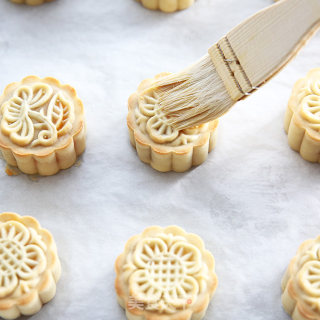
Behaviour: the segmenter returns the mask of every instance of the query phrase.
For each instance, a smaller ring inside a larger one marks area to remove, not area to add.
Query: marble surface
[[[287,265],[303,240],[319,235],[320,175],[319,165],[307,163],[296,153],[289,148],[283,128],[283,120],[287,102],[294,82],[312,68],[320,65],[319,45],[320,35],[315,36],[301,53],[282,73],[244,102],[237,104],[232,111],[221,119],[217,147],[204,164],[184,174],[172,173],[162,174],[141,163],[129,142],[126,124],[127,99],[142,80],[163,71],[176,72],[203,55],[209,47],[235,25],[256,11],[272,4],[272,0],[200,0],[188,10],[174,14],[147,11],[133,0],[59,0],[37,7],[15,5],[6,0],[0,0],[0,88],[27,75],[52,76],[75,87],[85,106],[88,130],[87,150],[80,160],[81,164],[52,177],[32,179],[24,174],[13,177],[6,176],[4,162],[0,161],[0,212],[11,211],[36,217],[55,236],[64,272],[58,286],[56,298],[31,319],[61,320],[70,319],[125,319],[125,314],[117,304],[114,289],[114,260],[122,251],[127,239],[150,225],[157,224],[162,226],[176,224],[201,236],[216,259],[216,269],[219,279],[219,285],[205,320],[286,320],[290,318],[282,311],[280,281]]]

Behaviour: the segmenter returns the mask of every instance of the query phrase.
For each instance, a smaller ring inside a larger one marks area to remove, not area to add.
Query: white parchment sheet
[[[160,174],[141,162],[129,142],[126,124],[127,99],[142,80],[164,71],[178,71],[202,56],[210,46],[234,26],[253,13],[272,3],[272,0],[200,0],[188,10],[173,14],[148,11],[132,0],[60,0],[37,7],[15,5],[6,0],[0,0],[0,88],[27,75],[52,76],[75,87],[85,106],[88,130],[87,149],[81,160],[81,165],[62,172],[55,176],[33,180],[26,175],[10,177],[4,172],[5,163],[0,160],[0,212],[11,211],[36,217],[55,237],[64,272],[58,286],[56,298],[31,319],[37,320],[81,320],[92,319],[125,320],[124,313],[117,303],[114,291],[114,262],[129,237],[140,232],[147,226],[157,224],[162,226],[176,224],[201,236],[215,257],[219,285],[205,320],[285,320],[290,318],[282,310],[280,298],[280,281],[284,271],[302,241],[320,235],[320,166],[306,162],[289,148],[283,128],[284,113],[294,82],[312,68],[320,66],[320,35],[315,36],[298,57],[277,77],[221,119],[217,147],[204,164],[184,174],[172,173]]]

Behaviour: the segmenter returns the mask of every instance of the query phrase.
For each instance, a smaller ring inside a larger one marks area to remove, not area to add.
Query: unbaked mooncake
[[[282,288],[283,292],[282,297],[282,303],[285,310],[291,316],[293,320],[320,320],[320,236],[314,240],[307,240],[300,246],[296,255],[291,261],[282,281]]]
[[[85,149],[85,126],[83,106],[74,89],[68,85],[63,85],[57,80],[53,78],[47,78],[41,79],[35,76],[30,76],[25,78],[20,82],[9,84],[0,98],[0,149],[4,158],[9,165],[16,166],[23,172],[29,174],[52,175],[63,169],[69,168],[75,163],[76,159]]]
[[[61,272],[60,262],[58,257],[55,243],[51,234],[46,230],[42,228],[36,219],[26,216],[22,216],[12,213],[2,213],[0,216],[0,317],[7,319],[15,319],[23,315],[32,315],[38,312],[41,308],[43,304],[48,302],[55,296],[56,290],[56,284],[60,276]]]
[[[187,233],[181,228],[174,226],[163,228],[154,226],[145,229],[143,233],[132,237],[127,243],[123,252],[116,261],[115,267],[117,276],[115,286],[119,304],[126,310],[128,320],[199,320],[203,318],[209,303],[213,295],[218,283],[215,271],[215,264],[213,256],[205,247],[203,242],[199,236]]]
[[[189,7],[193,4],[195,0],[137,0],[137,1],[142,3],[143,6],[149,9],[154,10],[161,10],[161,11],[169,13],[185,9]]]
[[[320,68],[310,71],[305,78],[301,79],[295,84],[291,97],[289,101],[285,118],[285,129],[288,134],[288,141],[292,149],[300,153],[303,158],[311,162],[320,162]]]
[[[183,172],[204,162],[207,158],[210,151],[214,148],[216,141],[216,131],[218,124],[218,119],[202,125],[187,129],[181,130],[177,130],[167,123],[167,119],[162,114],[158,107],[157,94],[157,90],[150,87],[154,79],[159,80],[170,73],[163,73],[158,75],[153,79],[148,79],[142,82],[135,93],[130,96],[129,101],[129,109],[127,119],[131,144],[136,148],[138,156],[142,161],[151,165],[154,169],[164,172],[170,171]]]
[[[18,4],[36,5],[40,5],[46,2],[50,2],[55,0],[12,0],[10,1]]]

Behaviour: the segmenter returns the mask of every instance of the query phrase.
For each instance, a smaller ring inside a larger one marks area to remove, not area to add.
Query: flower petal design
[[[135,116],[136,122],[140,129],[143,133],[146,133],[146,127],[147,121],[150,119],[147,116],[143,115],[139,109],[140,108],[136,108],[134,112],[135,112]]]
[[[178,172],[184,172],[188,170],[193,166],[198,166],[207,160],[209,154],[215,147],[217,139],[216,134],[219,120],[215,120],[192,130],[187,129],[176,131],[171,125],[174,114],[170,116],[165,116],[162,110],[165,106],[161,104],[162,95],[165,90],[161,86],[161,79],[170,75],[169,73],[162,73],[152,79],[148,79],[142,82],[135,93],[131,95],[128,101],[128,107],[127,124],[129,131],[130,142],[135,149],[140,160],[149,165],[155,170],[163,172],[173,171]],[[154,90],[159,96],[158,102],[151,101],[150,110],[146,111],[141,101],[144,103],[144,96],[148,94],[148,90]],[[163,130],[165,134],[161,134],[158,129]],[[156,122],[159,128],[153,128]],[[173,135],[168,135],[169,131],[172,131]],[[145,116],[150,113],[153,116]],[[154,116],[157,118],[150,120]],[[147,122],[149,126],[147,131]]]
[[[15,240],[16,236],[14,232],[11,232],[16,229],[13,226],[8,233],[1,233],[0,246],[0,298],[6,296],[10,294],[14,291],[18,284],[17,270],[20,268],[24,257],[24,253],[23,246],[19,242]],[[22,233],[17,233],[20,235]],[[4,237],[1,235],[5,235]],[[23,238],[20,239],[23,240]]]
[[[148,270],[139,270],[134,272],[129,281],[130,285],[131,294],[136,300],[145,304],[153,304],[158,302],[161,298],[163,292],[163,288],[155,283],[154,281],[150,281],[150,275]]]
[[[27,245],[25,248],[25,255],[21,265],[17,273],[20,279],[27,280],[29,280],[37,276],[45,270],[47,264],[45,255],[41,248],[35,245]]]
[[[310,261],[306,262],[300,271],[298,276],[299,280],[299,284],[300,286],[306,294],[314,298],[315,297],[320,298],[320,261],[317,261],[313,260],[315,261]]]
[[[139,243],[135,251],[133,259],[134,258],[135,265],[139,268],[148,268],[150,267],[150,263],[154,257],[163,255],[163,254],[167,253],[168,249],[166,244],[163,240],[156,238],[145,238],[144,240]]]
[[[191,275],[197,273],[201,268],[201,254],[198,248],[195,247],[195,246],[184,241],[179,241],[172,246],[169,251],[170,253],[180,260],[183,265],[185,269],[186,274]]]
[[[309,122],[309,126],[314,129],[316,130],[320,130],[320,94],[318,95],[313,94],[313,95],[306,96],[302,101],[301,106],[301,110],[300,110],[303,117]]]
[[[177,138],[179,134],[179,130],[173,128],[172,125],[168,124],[166,120],[164,117],[160,117],[157,115],[155,115],[148,120],[147,124],[146,129],[151,139],[158,143],[162,143],[171,142]]]
[[[311,82],[311,89],[314,94],[320,96],[320,81],[313,81],[315,82]]]
[[[26,104],[28,104],[30,109],[34,110],[40,107],[41,107],[46,103],[47,103],[49,99],[53,92],[53,90],[49,85],[40,83],[37,83],[30,87],[24,86],[23,86],[17,89],[15,96],[20,97],[24,100]],[[27,99],[24,98],[24,92],[28,92],[28,95],[26,95]]]
[[[58,136],[62,136],[71,130],[74,117],[73,104],[64,98],[62,93],[57,93],[52,98],[48,107],[47,116],[55,126],[57,131]]]
[[[44,252],[47,250],[47,246],[42,237],[38,234],[34,228],[29,228],[31,238],[30,239],[28,243],[31,244],[33,244],[40,247]]]
[[[291,148],[296,151],[299,152],[303,159],[311,162],[318,163],[320,162],[320,69],[316,68],[309,71],[306,77],[298,80],[294,86],[291,96],[288,103],[284,124],[285,130],[288,135],[288,142]]]
[[[20,146],[25,146],[29,144],[33,140],[34,134],[34,127],[32,121],[29,116],[27,106],[24,101],[17,97],[15,97],[4,105],[4,110],[3,118],[1,122],[1,129],[5,134],[9,136],[12,141],[16,144]]]
[[[285,311],[295,319],[318,319],[320,312],[320,261],[319,257],[320,237],[306,241],[301,244],[295,257],[291,261],[282,281],[282,304]]]
[[[309,262],[307,261],[320,260],[320,243],[316,243],[313,247],[309,248],[307,251],[302,254],[298,262],[298,268],[301,269],[305,263]]]
[[[39,132],[37,138],[32,142],[32,146],[42,145],[45,146],[49,146],[53,144],[57,141],[57,131],[55,126],[44,115],[43,112],[39,112],[29,111],[30,118],[31,116],[34,121],[34,125],[33,123],[34,128],[38,130]]]
[[[205,248],[201,239],[193,234],[188,234],[182,229],[176,226],[171,226],[164,228],[154,226],[148,228],[141,234],[130,238],[125,247],[125,251],[118,258],[115,265],[117,275],[115,285],[119,303],[126,311],[127,317],[164,320],[171,319],[202,319],[217,285],[217,280],[214,270],[214,258]],[[142,254],[142,258],[137,257]]]
[[[150,117],[154,116],[158,107],[158,95],[155,90],[148,90],[144,92],[143,92],[139,98],[139,109],[142,114],[148,117]]]
[[[59,136],[63,136],[71,130],[74,119],[74,108],[72,102],[65,98],[61,92],[54,93],[52,87],[44,83],[35,83],[32,85],[24,85],[16,89],[11,99],[3,105],[3,117],[1,121],[1,129],[3,133],[9,136],[12,142],[20,146],[26,146],[30,144],[32,147],[40,145],[45,146],[51,146],[56,142]]]
[[[320,81],[313,81],[310,79],[306,79],[306,86],[302,87],[298,93],[298,103],[302,103],[300,102],[307,96],[312,95],[316,95],[320,96]]]
[[[55,296],[56,290],[56,284],[59,279],[61,271],[60,262],[56,252],[56,247],[52,235],[46,230],[41,228],[37,220],[30,216],[22,217],[13,213],[2,213],[0,216],[0,302],[1,306],[0,311],[0,318],[5,317],[17,318],[23,315],[32,315],[40,310],[43,304],[49,301]]]
[[[20,86],[15,92],[13,96],[12,100],[15,100],[16,103],[20,105],[25,104],[31,104],[33,93],[33,91],[31,87],[24,86]]]
[[[15,290],[20,280],[30,280],[35,278],[45,270],[47,264],[47,260],[42,248],[40,246],[33,244],[27,244],[31,241],[34,241],[34,235],[31,235],[30,231],[22,223],[15,221],[8,221],[8,222],[1,224],[0,233],[0,294],[7,295]]]
[[[159,96],[155,89],[151,88],[146,90],[140,95],[138,99],[139,109],[142,114],[150,119],[147,121],[146,130],[153,141],[160,143],[170,142],[176,139],[179,134],[179,131],[173,128],[168,122],[164,115],[158,110],[159,108],[158,102]]]
[[[28,230],[25,226],[18,222],[14,221],[10,221],[5,223],[4,222],[1,226],[0,231],[0,240],[4,239],[5,240],[12,240],[18,243],[23,246],[24,245],[29,241],[30,235]]]
[[[146,304],[146,310],[156,310],[159,312],[171,313],[183,308],[190,304],[190,301],[194,301],[199,291],[199,285],[197,281],[196,273],[200,272],[202,266],[200,250],[192,244],[187,242],[185,238],[180,236],[175,236],[171,234],[159,234],[157,237],[147,238],[138,243],[134,253],[134,262],[138,269],[132,273],[130,280],[130,294],[137,300]]]
[[[194,302],[197,295],[199,291],[199,286],[197,282],[193,277],[187,276],[178,284],[174,286],[167,288],[164,292],[164,299],[168,305],[174,306],[176,309],[180,309],[184,308],[188,305],[190,305]]]

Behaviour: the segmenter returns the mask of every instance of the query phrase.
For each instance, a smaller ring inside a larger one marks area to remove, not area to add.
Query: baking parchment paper
[[[201,236],[216,259],[216,269],[219,279],[219,285],[205,320],[285,320],[289,318],[281,308],[280,280],[290,260],[303,240],[316,237],[320,232],[320,169],[318,164],[310,164],[289,148],[283,128],[284,113],[294,82],[312,68],[320,66],[320,35],[315,36],[297,58],[279,75],[247,100],[236,105],[220,122],[217,146],[204,164],[186,173],[159,173],[141,162],[129,142],[126,124],[127,99],[142,80],[164,71],[176,72],[203,56],[209,47],[238,23],[260,9],[271,4],[272,0],[200,0],[190,9],[174,14],[148,11],[133,0],[59,0],[37,7],[20,6],[0,0],[0,87],[29,75],[52,76],[75,87],[85,106],[88,131],[87,150],[80,160],[81,164],[52,177],[32,179],[23,174],[13,177],[6,176],[4,160],[0,162],[0,211],[12,211],[24,215],[32,215],[54,234],[64,271],[55,298],[31,319],[59,320],[74,319],[125,319],[124,311],[117,304],[114,289],[114,260],[122,251],[127,239],[150,225],[178,225]]]

